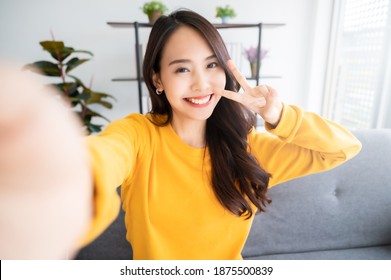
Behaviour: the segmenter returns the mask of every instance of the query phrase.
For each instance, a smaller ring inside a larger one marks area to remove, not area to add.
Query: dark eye
[[[219,66],[217,62],[211,62],[213,63],[209,63],[207,67],[208,68],[215,68]]]
[[[181,67],[177,69],[176,69],[175,73],[182,73],[189,72],[189,70],[187,68]]]

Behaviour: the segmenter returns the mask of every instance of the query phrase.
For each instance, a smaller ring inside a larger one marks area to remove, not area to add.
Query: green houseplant
[[[54,60],[54,62],[48,61],[38,61],[26,65],[25,68],[43,75],[60,79],[61,82],[49,84],[51,86],[58,88],[69,101],[74,110],[79,116],[88,134],[101,131],[102,125],[95,124],[92,122],[94,118],[101,118],[107,121],[110,121],[105,117],[92,109],[91,110],[91,105],[100,105],[111,110],[113,104],[106,99],[116,99],[112,96],[105,93],[92,91],[91,87],[87,87],[79,78],[69,74],[73,69],[90,60],[93,55],[90,51],[80,50],[76,50],[71,47],[65,46],[63,41],[41,41],[40,44],[44,50],[48,52]],[[83,53],[89,57],[82,59],[73,55],[77,53]]]
[[[149,19],[149,22],[153,24],[156,20],[168,10],[166,6],[166,5],[161,2],[157,1],[152,1],[144,4],[142,8],[143,12],[143,13],[147,15]]]
[[[227,23],[228,19],[236,16],[235,10],[228,5],[224,5],[226,6],[220,6],[216,7],[216,17],[221,19],[223,23]]]

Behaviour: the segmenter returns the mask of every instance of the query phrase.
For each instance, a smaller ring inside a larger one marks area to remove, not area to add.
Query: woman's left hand
[[[272,87],[264,85],[253,87],[249,84],[245,77],[237,68],[232,60],[227,61],[227,66],[243,89],[245,92],[235,92],[227,90],[216,88],[213,89],[214,93],[235,101],[240,103],[246,106],[246,107],[260,115],[266,122],[273,126],[277,126],[280,120],[283,106],[279,99],[277,91],[272,88]]]

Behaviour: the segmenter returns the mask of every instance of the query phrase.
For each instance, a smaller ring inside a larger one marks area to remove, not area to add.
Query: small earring
[[[160,95],[164,92],[162,91],[164,90],[160,91],[156,88],[156,94],[158,95]]]

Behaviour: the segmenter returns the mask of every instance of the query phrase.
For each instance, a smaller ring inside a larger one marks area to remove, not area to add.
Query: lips
[[[184,99],[190,103],[197,105],[202,105],[206,104],[211,100],[212,94],[209,95],[200,97],[196,97],[186,98]]]

